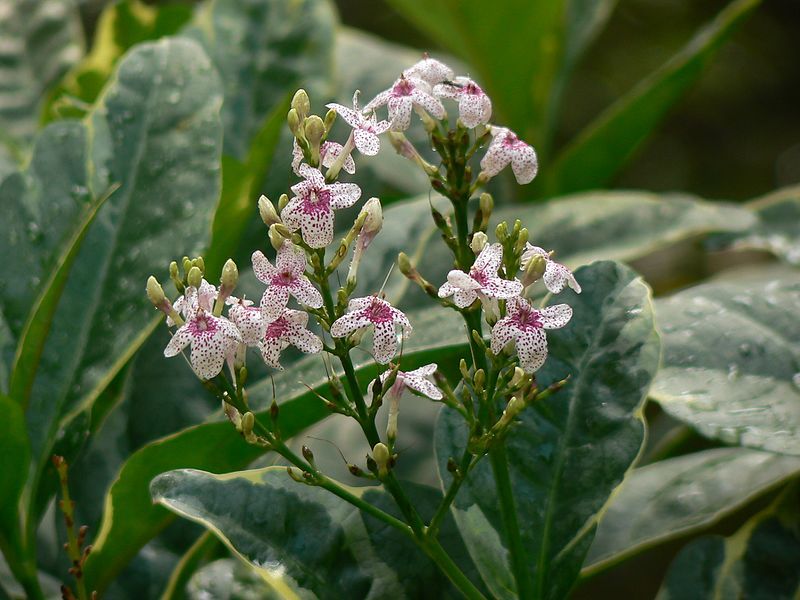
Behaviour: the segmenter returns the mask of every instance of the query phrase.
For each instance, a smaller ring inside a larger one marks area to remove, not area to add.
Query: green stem
[[[467,598],[473,600],[485,600],[485,596],[480,591],[466,576],[452,560],[437,540],[431,539],[422,545],[423,550],[439,567],[458,590]]]
[[[459,472],[455,474],[445,495],[439,505],[426,530],[426,535],[430,537],[437,537],[439,526],[447,513],[471,467],[472,459],[471,453],[465,448],[459,467]]]
[[[509,544],[512,570],[517,586],[517,597],[522,598],[535,598],[534,590],[525,550],[521,536],[508,468],[506,451],[504,444],[497,444],[490,449],[489,454],[494,475],[501,512],[501,516]]]

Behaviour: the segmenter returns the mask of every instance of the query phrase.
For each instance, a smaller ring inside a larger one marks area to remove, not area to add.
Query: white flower
[[[259,306],[254,306],[252,301],[242,298],[241,299],[231,296],[225,302],[229,305],[228,316],[241,333],[243,343],[249,346],[256,346],[265,336],[269,321],[264,311]]]
[[[533,148],[521,140],[510,129],[491,126],[491,132],[493,139],[480,163],[482,174],[492,177],[496,175],[507,165],[511,163],[513,172],[518,183],[523,184],[530,183],[536,175],[538,168],[538,162],[536,154]]]
[[[523,271],[533,258],[540,257],[545,261],[545,269],[543,277],[546,288],[552,293],[560,293],[567,285],[577,293],[581,293],[581,287],[570,270],[566,266],[551,259],[550,254],[542,248],[527,243],[525,252],[522,254],[521,261]]]
[[[290,295],[295,297],[299,302],[313,308],[320,308],[323,303],[322,296],[305,275],[306,259],[304,252],[289,241],[285,241],[277,253],[276,266],[273,266],[261,251],[255,251],[252,256],[252,263],[256,277],[268,286],[264,292],[261,301],[261,309],[265,311],[268,320],[273,320],[281,314],[287,305]]]
[[[343,150],[343,146],[337,142],[325,141],[320,146],[320,162],[323,167],[330,168],[336,161]],[[292,169],[296,175],[302,176],[299,168],[304,158],[303,152],[297,143],[296,139],[293,140],[293,152]],[[354,175],[356,167],[352,156],[348,155],[341,167],[348,173]]]
[[[435,59],[431,59],[426,54],[424,58],[403,72],[405,77],[415,77],[424,81],[429,85],[433,86],[447,80],[452,80],[454,76],[454,71],[447,65]]]
[[[174,302],[173,307],[184,319],[190,318],[199,307],[210,313],[213,309],[213,306],[218,294],[216,287],[208,282],[204,279],[202,279],[199,291],[192,287],[187,287],[186,292]],[[166,322],[169,327],[176,325],[172,318],[167,316]]]
[[[384,393],[384,398],[390,401],[387,431],[387,437],[395,439],[397,430],[397,420],[399,412],[399,402],[407,388],[421,395],[437,401],[443,399],[443,392],[429,379],[437,369],[437,363],[432,363],[408,372],[398,371],[394,383],[390,389]],[[388,370],[380,375],[380,382],[385,382],[391,371]]]
[[[525,298],[517,297],[507,302],[507,316],[496,323],[492,329],[491,342],[491,349],[493,353],[498,354],[513,340],[523,370],[528,373],[533,373],[543,365],[547,357],[547,342],[544,330],[561,328],[568,323],[572,315],[572,310],[567,304],[560,304],[537,310]]]
[[[331,325],[330,332],[332,337],[339,338],[344,337],[357,330],[371,325],[374,326],[373,345],[373,351],[376,361],[380,364],[386,364],[395,356],[397,349],[397,339],[395,333],[395,324],[401,325],[405,334],[410,333],[412,329],[411,325],[404,313],[393,307],[387,302],[375,296],[369,296],[350,300],[347,313],[338,319]]]
[[[416,108],[424,110],[437,119],[445,118],[446,112],[440,100],[431,95],[430,85],[421,79],[402,76],[389,89],[380,93],[364,108],[364,112],[369,112],[383,105],[387,105],[389,119],[391,123],[391,129],[395,131],[403,131],[409,128],[412,109]]]
[[[433,90],[434,95],[441,98],[455,99],[458,103],[461,122],[468,128],[473,128],[480,124],[486,124],[490,120],[492,112],[492,104],[490,99],[476,83],[467,77],[457,77],[453,83],[442,83],[435,86]]]
[[[320,338],[307,329],[308,314],[304,312],[290,309],[285,309],[283,313],[275,320],[269,323],[265,334],[259,345],[263,359],[268,366],[278,369],[283,369],[279,362],[281,351],[292,345],[305,353],[317,353],[321,351],[323,346]]]
[[[380,144],[379,135],[387,131],[390,127],[391,123],[385,120],[378,122],[373,111],[368,117],[361,111],[358,105],[358,90],[353,97],[353,109],[334,103],[326,104],[327,108],[335,110],[353,129],[353,140],[357,149],[364,155],[373,156],[379,152]]]
[[[501,244],[495,243],[484,247],[476,259],[468,274],[459,270],[453,270],[448,273],[447,280],[439,289],[438,294],[440,298],[453,296],[455,304],[460,308],[465,308],[479,298],[509,299],[519,295],[523,289],[522,284],[517,280],[510,281],[498,277],[497,273],[502,261],[503,252]]]
[[[231,357],[239,343],[243,341],[240,333],[234,324],[224,317],[215,317],[204,307],[200,305],[195,288],[186,288],[186,302],[189,307],[185,313],[187,321],[174,334],[164,351],[164,357],[172,357],[181,352],[187,345],[191,345],[190,362],[196,373],[203,379],[210,379],[219,374],[223,367],[225,359]]]
[[[354,183],[338,183],[326,184],[325,179],[321,172],[302,163],[298,170],[305,180],[291,187],[294,196],[280,214],[285,224],[292,231],[300,229],[304,241],[312,248],[324,248],[332,242],[334,229],[334,210],[351,207],[360,197],[362,190]]]

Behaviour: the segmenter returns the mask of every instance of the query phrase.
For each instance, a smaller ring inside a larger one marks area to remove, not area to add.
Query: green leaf
[[[787,266],[753,271],[734,271],[717,280],[693,287],[656,302],[658,322],[663,335],[664,358],[650,394],[667,413],[694,428],[702,435],[728,443],[795,455],[800,454],[800,320],[796,317],[800,311],[800,272]]]
[[[82,117],[89,106],[95,102],[123,54],[136,44],[174,34],[191,17],[192,11],[188,4],[161,4],[157,6],[148,5],[139,0],[121,0],[107,5],[99,16],[90,50],[63,78],[49,95],[43,111],[43,120],[48,121],[66,117]]]
[[[588,554],[582,575],[590,576],[651,547],[710,527],[759,496],[774,488],[800,472],[800,459],[742,448],[724,448],[707,450],[659,462],[633,470],[623,484],[600,521],[596,536]]]
[[[707,25],[677,54],[661,67],[646,77],[629,92],[602,113],[559,153],[554,162],[544,171],[538,184],[547,196],[603,186],[608,183],[663,119],[669,110],[698,78],[718,50],[735,30],[758,6],[760,0],[734,0]]]
[[[610,262],[598,262],[575,272],[585,291],[580,296],[571,292],[560,295],[558,301],[570,304],[575,313],[568,327],[547,334],[551,353],[543,369],[536,374],[541,387],[568,376],[570,380],[564,390],[526,410],[506,443],[511,485],[523,551],[520,563],[528,566],[534,594],[541,598],[565,598],[577,577],[602,512],[639,453],[644,440],[643,402],[659,360],[659,340],[654,328],[649,289],[629,268]],[[471,471],[451,509],[471,555],[491,593],[498,598],[514,598],[517,592],[509,561],[510,535],[501,523],[501,509],[493,469],[486,458]],[[468,433],[462,418],[455,411],[443,409],[436,427],[436,454],[443,486],[449,485],[451,477],[446,467],[449,457],[461,457]]]
[[[173,571],[165,588],[159,600],[176,600],[186,597],[186,587],[190,589],[188,597],[193,598],[214,586],[214,581],[232,576],[238,584],[241,578],[247,578],[253,574],[252,570],[243,567],[242,562],[229,559],[221,559],[207,565],[202,564],[208,561],[208,556],[221,545],[218,540],[210,531],[205,531],[183,556]],[[227,567],[227,572],[221,572],[219,566],[223,562]]]
[[[439,597],[454,597],[447,580],[411,542],[381,521],[362,513],[355,507],[322,488],[302,485],[289,478],[284,467],[271,468],[218,475],[184,469],[163,474],[153,481],[151,488],[154,500],[180,515],[202,524],[213,532],[238,556],[244,560],[282,597],[304,597],[310,592],[321,598],[419,597],[423,594]],[[408,491],[426,519],[437,505],[435,491],[414,486]],[[392,502],[381,489],[361,487],[347,490],[371,505],[387,508]]]
[[[700,600],[722,598],[745,598],[777,600],[795,600],[800,592],[800,499],[797,486],[793,485],[769,508],[755,516],[730,537],[712,536],[698,539],[683,549],[672,564],[657,598],[661,600]]]
[[[70,0],[1,0],[0,5],[0,37],[3,41],[3,55],[0,77],[3,83],[0,93],[0,130],[4,130],[11,138],[20,141],[28,141],[34,134],[43,97],[51,85],[80,58],[83,52],[81,24],[76,4]]]
[[[800,185],[778,190],[749,203],[745,206],[754,211],[757,221],[752,227],[737,233],[717,236],[712,241],[714,247],[728,246],[734,249],[761,249],[769,251],[786,262],[795,266],[800,266]]]
[[[9,397],[0,394],[0,448],[0,487],[3,491],[3,501],[0,505],[0,548],[10,565],[23,558],[23,550],[21,546],[21,517],[25,511],[20,505],[20,499],[27,478],[30,453],[30,448],[26,431],[24,414],[21,407]]]
[[[191,468],[215,471],[242,469],[265,451],[243,443],[228,422],[213,422],[195,426],[148,444],[137,451],[126,461],[108,493],[102,524],[86,567],[87,580],[101,592],[146,542],[156,536],[174,518],[170,513],[152,504],[147,487],[155,476],[170,469]],[[288,438],[331,415],[314,393],[306,390],[297,382],[306,382],[323,395],[329,393],[319,357],[310,356],[274,377],[277,397],[280,402],[280,423],[283,436]],[[403,368],[410,369],[435,361],[443,367],[455,364],[468,351],[457,314],[448,311],[428,311],[418,317],[409,315],[416,328],[404,351]],[[266,379],[252,385],[249,390],[251,405],[266,406],[271,402],[272,380]],[[377,373],[376,366],[365,358],[356,370],[364,389]],[[259,418],[269,419],[268,411],[258,413]],[[174,368],[189,368],[177,361]]]
[[[247,598],[258,598],[262,600],[281,600],[282,596],[267,586],[259,574],[239,560],[227,558],[217,560],[205,566],[196,572],[186,584],[179,597],[191,600],[204,600],[210,598],[232,600],[243,600]]]
[[[126,56],[94,110],[87,115],[86,171],[93,176],[88,189],[94,195],[117,183],[122,186],[100,210],[75,261],[55,316],[31,395],[28,424],[37,471],[41,471],[58,436],[74,432],[79,446],[86,412],[150,332],[154,324],[153,309],[143,293],[143,283],[149,274],[162,271],[171,259],[187,250],[196,251],[207,244],[211,217],[219,189],[219,166],[221,142],[219,80],[201,48],[189,40],[167,40],[140,46]]]

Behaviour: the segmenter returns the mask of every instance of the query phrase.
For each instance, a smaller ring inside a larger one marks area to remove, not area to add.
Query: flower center
[[[517,319],[517,323],[521,329],[532,330],[542,328],[542,323],[539,317],[540,316],[538,311],[527,309],[521,309],[518,314]]]
[[[217,330],[217,326],[213,319],[209,319],[206,315],[200,314],[190,323],[190,332],[196,336],[207,336],[212,334]]]
[[[505,137],[502,144],[512,149],[517,149],[526,146],[525,142],[521,141],[515,134],[509,132]]]
[[[407,96],[411,95],[412,91],[414,90],[414,86],[406,78],[402,78],[394,85],[392,92],[394,96]]]
[[[319,213],[324,213],[328,212],[330,203],[330,192],[324,188],[322,189],[312,189],[309,193],[303,205],[303,212],[306,214],[310,214],[315,215]]]
[[[376,300],[370,306],[367,310],[366,313],[367,318],[374,323],[388,322],[393,320],[392,311],[388,305]]]
[[[288,324],[284,317],[279,318],[268,325],[268,326],[265,338],[269,339],[275,339],[283,337],[286,333],[288,329]]]
[[[463,89],[464,93],[472,95],[478,95],[482,94],[481,88],[471,82],[466,84]]]
[[[273,278],[272,283],[276,285],[283,286],[287,286],[293,283],[294,279],[295,279],[294,275],[291,271],[285,270],[280,272]]]
[[[489,280],[488,276],[481,270],[473,269],[470,273],[470,277],[479,283],[483,288],[488,284]]]

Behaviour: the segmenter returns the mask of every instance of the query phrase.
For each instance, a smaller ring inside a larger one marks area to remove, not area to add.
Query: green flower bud
[[[324,122],[325,130],[329,132],[333,126],[335,122],[337,115],[336,110],[331,109],[325,114]]]
[[[291,240],[291,233],[286,226],[281,223],[277,223],[270,226],[268,236],[271,244],[276,251],[280,250],[280,249],[287,240]]]
[[[289,199],[288,195],[284,193],[279,197],[278,204],[278,209],[279,211],[283,211],[289,201]]]
[[[539,254],[534,254],[524,267],[524,273],[522,279],[523,286],[527,287],[540,279],[543,275],[546,269],[547,261],[545,257]]]
[[[182,266],[184,274],[184,275],[188,275],[189,270],[191,269],[193,265],[191,260],[187,257],[185,255],[182,259]]]
[[[488,243],[489,242],[488,237],[484,232],[478,230],[473,236],[470,246],[472,250],[476,255],[479,254]]]
[[[318,147],[325,136],[326,132],[325,126],[323,121],[318,115],[311,115],[304,120],[304,128],[306,137],[313,147]]]
[[[147,297],[154,306],[159,309],[163,309],[165,302],[168,302],[164,293],[162,287],[155,277],[151,275],[147,280],[146,289]]]
[[[264,195],[261,195],[258,201],[258,206],[259,214],[262,220],[268,227],[273,224],[282,222],[279,215],[271,201]]]
[[[397,262],[399,269],[402,274],[408,278],[413,278],[417,272],[411,264],[410,260],[407,254],[403,252],[399,252]]]
[[[205,274],[205,265],[203,257],[198,257],[192,260],[192,265],[198,267],[203,275]]]
[[[238,277],[239,275],[237,265],[232,259],[228,259],[225,263],[222,270],[221,281],[222,286],[232,291],[236,286],[238,282]]]
[[[376,464],[380,476],[385,476],[388,472],[390,466],[391,454],[387,446],[381,442],[378,442],[373,448],[372,457]]]
[[[508,239],[508,226],[507,222],[503,221],[497,225],[495,232],[496,239],[502,244]]]
[[[298,113],[297,109],[291,108],[287,115],[287,122],[290,130],[292,134],[296,137],[305,139],[305,137],[301,127],[301,120]]]
[[[187,281],[190,287],[191,286],[199,289],[202,281],[202,273],[200,269],[196,266],[192,266],[189,270],[187,276]]]
[[[488,193],[483,192],[480,196],[479,201],[479,206],[483,213],[483,214],[488,216],[492,213],[494,206],[494,201],[492,196]]]
[[[248,411],[242,415],[241,420],[241,428],[243,436],[247,439],[253,434],[253,430],[255,422],[255,418],[252,412]]]
[[[291,108],[296,111],[300,120],[303,120],[310,113],[310,100],[306,91],[301,88],[296,91],[291,102]]]
[[[526,380],[526,375],[523,369],[518,366],[514,367],[514,371],[510,384],[513,389],[519,386]]]

